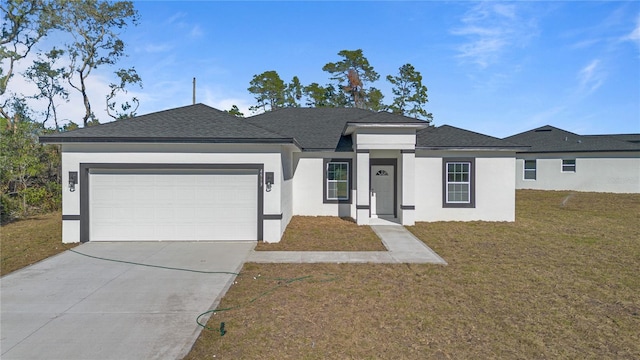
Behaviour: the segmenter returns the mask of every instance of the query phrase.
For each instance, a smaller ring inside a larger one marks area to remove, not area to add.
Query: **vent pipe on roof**
[[[196,103],[196,79],[194,76],[193,81],[192,98],[192,104],[195,105]]]

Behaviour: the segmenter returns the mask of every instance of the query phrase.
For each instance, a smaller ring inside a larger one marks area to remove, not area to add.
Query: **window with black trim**
[[[449,158],[443,160],[443,207],[475,207],[475,159],[471,158]]]
[[[351,167],[352,163],[351,159],[324,159],[324,203],[351,203]]]
[[[524,160],[524,180],[536,180],[536,169],[537,163],[536,165],[536,160]]]
[[[574,159],[563,159],[562,162],[562,172],[576,172],[576,160]]]

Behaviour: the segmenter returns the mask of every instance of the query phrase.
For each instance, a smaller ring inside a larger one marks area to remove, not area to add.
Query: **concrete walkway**
[[[391,224],[387,225],[374,225],[370,227],[380,238],[388,251],[256,251],[252,251],[247,259],[248,262],[263,263],[430,263],[447,265],[446,261],[401,225]]]

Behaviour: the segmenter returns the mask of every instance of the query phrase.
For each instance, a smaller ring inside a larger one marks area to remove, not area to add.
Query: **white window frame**
[[[561,172],[566,173],[575,173],[576,171],[577,166],[576,159],[562,159],[561,166]],[[567,162],[572,162],[572,164],[568,163],[564,163]]]
[[[325,185],[326,195],[326,200],[333,201],[348,201],[350,197],[350,188],[349,184],[350,174],[350,163],[346,161],[329,161],[326,165],[325,171],[326,181]],[[329,167],[335,164],[346,165],[346,175],[347,173],[346,179],[342,180],[337,180],[333,179],[333,180],[329,178]],[[329,197],[329,183],[345,183],[347,190],[346,197]]]
[[[445,189],[446,197],[446,204],[471,204],[471,200],[472,196],[471,191],[471,183],[472,163],[468,161],[451,161],[446,163],[446,185]],[[468,165],[468,171],[466,171],[468,181],[449,181],[449,165]],[[449,199],[449,185],[466,185],[467,189],[467,200],[463,201],[457,201]]]
[[[524,160],[523,163],[523,180],[526,181],[535,181],[537,178],[537,161],[538,160],[535,159],[531,160]],[[532,161],[533,163],[533,168],[527,168],[527,162],[531,163]],[[533,178],[527,178],[527,173],[533,173]]]

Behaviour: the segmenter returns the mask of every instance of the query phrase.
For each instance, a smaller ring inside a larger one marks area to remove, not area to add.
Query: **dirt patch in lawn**
[[[234,309],[213,315],[207,325],[214,329],[203,331],[187,359],[229,359],[246,358],[279,359],[371,358],[444,359],[485,358],[529,358],[640,359],[640,278],[637,273],[640,262],[640,195],[517,191],[517,221],[513,223],[457,222],[420,223],[409,229],[448,261],[449,265],[309,264],[246,264],[237,280],[222,301],[220,307]],[[226,334],[222,337],[217,329],[225,322]]]
[[[333,217],[293,216],[280,242],[271,244],[259,242],[255,250],[262,251],[387,251],[379,238],[369,226],[358,226],[353,220]]]
[[[59,212],[49,214],[39,215],[5,225],[3,225],[0,231],[1,235],[0,256],[0,274],[4,275],[76,246],[78,244],[63,244],[61,240],[62,224],[61,213]]]

